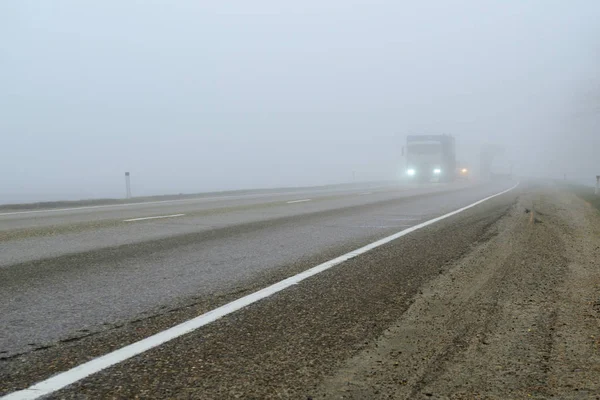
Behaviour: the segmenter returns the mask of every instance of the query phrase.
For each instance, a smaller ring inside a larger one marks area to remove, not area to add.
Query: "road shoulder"
[[[455,263],[451,269],[426,285],[405,314],[376,340],[323,382],[314,393],[320,394],[314,398],[356,399],[379,398],[411,399],[415,398],[490,399],[521,398],[587,398],[600,395],[600,341],[598,335],[600,323],[600,221],[595,210],[572,194],[555,188],[538,188],[522,194],[508,215],[496,223],[497,235],[479,245],[470,253]]]

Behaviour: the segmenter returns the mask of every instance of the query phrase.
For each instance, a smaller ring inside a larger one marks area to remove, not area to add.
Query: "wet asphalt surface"
[[[449,187],[431,194],[392,190],[373,194],[331,198],[306,203],[266,205],[262,208],[215,213],[214,218],[229,219],[227,224],[202,226],[198,216],[140,223],[138,227],[172,232],[162,238],[107,247],[9,265],[0,268],[2,324],[0,334],[2,392],[11,391],[156,332],[298,272],[397,231],[478,200],[511,186],[506,183],[459,190]],[[492,221],[504,213],[514,195],[508,195],[371,252],[249,308],[99,374],[66,391],[59,396],[88,398],[117,397],[243,398],[274,398],[303,396],[312,382],[367,340],[400,314],[418,287],[441,270],[444,264],[468,249]],[[172,224],[200,225],[194,232],[171,231]],[[232,214],[243,222],[231,224]]]

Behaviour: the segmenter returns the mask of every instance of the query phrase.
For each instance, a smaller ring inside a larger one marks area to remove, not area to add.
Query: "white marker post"
[[[600,195],[600,175],[597,175],[596,178],[596,186],[595,193],[596,195]]]
[[[129,172],[125,172],[126,188],[126,198],[129,199],[131,198],[131,193],[130,178],[130,174]]]

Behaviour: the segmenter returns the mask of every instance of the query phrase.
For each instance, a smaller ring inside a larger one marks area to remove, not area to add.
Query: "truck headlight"
[[[433,173],[437,175],[441,174],[442,170],[441,172],[441,169],[437,168],[433,170]]]
[[[413,168],[407,170],[407,175],[412,176],[414,176],[416,173],[415,169],[411,169]]]

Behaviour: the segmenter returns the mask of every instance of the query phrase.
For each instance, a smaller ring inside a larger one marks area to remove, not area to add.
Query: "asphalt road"
[[[0,267],[97,249],[162,239],[179,235],[207,231],[249,223],[362,205],[404,197],[450,190],[450,187],[441,185],[411,186],[390,185],[386,186],[372,186],[366,185],[350,189],[333,189],[209,197],[193,199],[110,206],[99,206],[65,209],[0,213]],[[467,187],[468,183],[462,183],[459,187]]]
[[[373,241],[474,202],[512,186],[513,182],[478,185],[466,183],[420,187],[382,187],[330,192],[283,193],[148,204],[0,215],[0,317],[0,356],[3,360],[2,374],[16,385],[32,384],[34,379],[76,364],[89,356],[143,337],[159,329],[201,312]],[[115,339],[114,335],[126,324],[153,319],[160,322]],[[81,350],[63,349],[72,342],[95,343],[94,350],[83,356]],[[39,359],[45,355],[63,355],[64,360],[51,368]],[[45,367],[15,370],[15,359],[22,365],[37,365],[41,362]],[[452,230],[448,230],[439,240],[454,241]],[[477,230],[475,226],[469,233],[476,240]],[[167,218],[137,220],[151,217]]]

